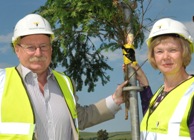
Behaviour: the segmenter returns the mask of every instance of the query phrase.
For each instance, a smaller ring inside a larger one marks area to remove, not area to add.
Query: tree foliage
[[[107,131],[106,130],[102,130],[102,129],[98,131],[97,134],[97,140],[108,140],[109,136],[107,135],[109,135]]]
[[[134,42],[135,48],[142,45],[144,39],[143,28],[143,19],[144,13],[143,0],[136,0],[131,3],[129,0],[121,0],[123,1],[115,0],[47,0],[46,4],[35,11],[35,12],[40,14],[44,17],[50,22],[55,34],[56,39],[53,43],[53,52],[52,63],[51,67],[55,68],[60,65],[63,67],[65,67],[64,72],[74,80],[76,87],[77,91],[81,90],[83,85],[88,86],[88,92],[95,91],[93,90],[100,78],[102,85],[106,84],[109,80],[109,75],[105,72],[108,70],[113,70],[107,63],[108,58],[103,55],[102,50],[109,50],[114,51],[119,48],[126,43],[126,36],[132,29],[135,36],[135,40]],[[125,11],[124,13],[123,7],[131,11],[130,18],[125,16]],[[136,8],[137,4],[139,6]]]

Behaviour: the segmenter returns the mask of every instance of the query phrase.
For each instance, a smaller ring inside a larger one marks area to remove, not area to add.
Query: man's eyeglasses
[[[20,44],[16,44],[27,51],[25,52],[31,53],[35,53],[37,48],[38,48],[42,51],[46,51],[50,49],[51,45],[52,44],[41,44],[37,47],[34,45],[30,45]]]

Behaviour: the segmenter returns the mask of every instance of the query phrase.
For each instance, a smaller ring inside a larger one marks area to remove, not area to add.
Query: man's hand
[[[116,90],[112,96],[113,99],[117,105],[121,105],[120,104],[124,103],[123,93],[123,89],[128,83],[128,81],[127,81],[123,82],[123,83],[118,85]]]

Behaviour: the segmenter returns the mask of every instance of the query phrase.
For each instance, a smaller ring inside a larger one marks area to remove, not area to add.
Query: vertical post
[[[123,8],[126,23],[130,23],[129,24],[127,31],[127,37],[126,42],[128,43],[124,45],[123,50],[124,53],[122,54],[125,54],[124,58],[125,68],[126,66],[125,73],[125,80],[127,79],[129,80],[129,84],[131,84],[127,87],[132,89],[125,90],[125,94],[127,94],[126,98],[128,98],[127,105],[129,104],[130,117],[131,121],[131,130],[132,140],[140,140],[140,132],[139,117],[138,98],[138,91],[136,85],[137,87],[136,75],[134,70],[129,64],[129,63],[133,63],[135,60],[135,55],[133,43],[130,39],[130,42],[128,37],[129,33],[133,35],[133,29],[131,28],[130,21],[132,18],[133,14],[131,10],[136,8],[137,5],[135,0],[133,1],[129,0],[129,3],[133,6],[136,5],[135,7],[132,7],[126,6],[124,3]],[[128,62],[126,62],[126,59],[128,59]],[[131,53],[131,49],[132,51],[134,53]]]
[[[131,50],[131,48],[125,48],[130,45],[128,45],[128,44],[123,47],[124,60],[125,66],[125,80],[129,80],[129,85],[123,89],[124,93],[125,105],[125,112],[126,114],[125,119],[128,119],[128,109],[130,112],[131,126],[131,130],[132,140],[140,140],[140,134],[139,117],[138,99],[138,94],[137,92],[141,90],[141,88],[137,86],[136,76],[135,71],[131,66],[131,65],[125,61],[126,59],[129,60],[126,56],[128,56],[130,55],[125,53],[125,51]],[[134,64],[137,62],[135,61],[134,61],[129,62]]]
[[[130,114],[131,124],[131,128],[132,140],[140,140],[140,133],[139,120],[139,116],[138,99],[138,95],[137,90],[133,90],[129,91],[129,97],[130,109],[129,107]],[[128,66],[128,78],[130,78],[129,81],[131,85],[135,87],[137,85],[136,78],[136,74],[132,74],[134,73],[134,69],[129,65]]]

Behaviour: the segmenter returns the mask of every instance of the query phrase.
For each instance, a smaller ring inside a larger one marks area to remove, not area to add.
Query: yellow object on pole
[[[135,49],[133,44],[134,38],[133,34],[131,33],[130,32],[127,36],[127,44],[126,44],[123,46],[122,47],[123,56],[124,64],[131,64],[129,63],[137,64],[136,58],[135,57],[135,53],[134,49]]]

